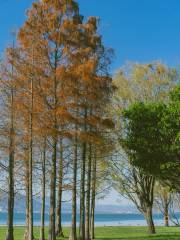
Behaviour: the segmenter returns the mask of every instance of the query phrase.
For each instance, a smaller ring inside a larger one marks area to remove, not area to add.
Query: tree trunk
[[[147,220],[148,230],[149,234],[155,234],[155,228],[153,220],[152,209],[152,207],[147,207],[146,214],[146,222]]]
[[[77,156],[78,158],[77,153],[78,155],[77,149],[78,145],[77,147],[77,136],[75,136],[74,146],[74,150],[73,165],[73,175],[72,192],[72,221],[71,230],[69,238],[71,240],[75,240],[77,239],[76,230],[76,207],[77,203],[76,203],[77,181]]]
[[[25,184],[26,191],[25,189],[26,193],[26,227],[24,235],[24,240],[28,240],[29,232],[29,172],[28,161],[25,160],[25,171],[26,175]]]
[[[50,204],[49,223],[49,229],[48,240],[56,240],[56,172],[57,154],[57,143],[58,133],[57,114],[57,105],[58,101],[57,96],[57,85],[56,72],[58,60],[58,52],[56,47],[55,51],[54,66],[54,100],[53,107],[54,111],[53,115],[54,125],[55,136],[53,136],[53,145],[52,164],[50,188]]]
[[[33,191],[32,174],[33,170],[32,161],[32,138],[30,141],[30,148],[29,165],[29,235],[28,240],[33,240]]]
[[[50,202],[49,225],[49,231],[48,240],[56,240],[55,227],[55,220],[56,202],[56,168],[57,150],[57,139],[58,138],[54,137],[53,142],[53,147],[52,164],[51,176],[50,189]]]
[[[80,196],[80,221],[79,232],[79,236],[80,240],[84,240],[85,238],[85,170],[86,154],[86,143],[85,141],[82,145],[82,150],[81,167],[81,179]]]
[[[28,240],[33,240],[33,184],[32,180],[33,176],[32,177],[33,173],[33,80],[31,80],[31,89],[32,93],[31,100],[31,107],[30,120],[29,131],[30,135],[29,148],[29,233]]]
[[[91,161],[92,155],[91,157],[92,151],[91,147],[92,148],[91,144],[89,144],[89,154],[88,161],[87,178],[87,182],[86,199],[86,208],[85,225],[85,239],[88,240],[90,239],[90,205],[91,189]]]
[[[62,229],[62,215],[61,217],[62,213],[62,194],[63,178],[63,143],[61,138],[60,141],[60,155],[59,168],[58,185],[58,198],[57,203],[56,220],[56,236],[60,237],[64,237],[64,235]]]
[[[14,129],[12,126],[10,133],[10,147],[9,164],[9,174],[8,191],[8,214],[7,231],[6,240],[14,240],[13,225],[14,206]]]
[[[79,232],[79,236],[80,240],[84,240],[85,238],[85,178],[86,160],[86,151],[87,145],[85,140],[82,145],[82,149],[81,166],[81,175],[80,192],[80,219]],[[86,125],[87,115],[87,110],[85,107],[84,116],[84,133],[86,133],[87,129],[87,123]]]
[[[95,215],[95,205],[96,189],[96,164],[97,164],[96,160],[97,162],[96,157],[96,153],[95,151],[93,162],[92,177],[92,191],[91,206],[91,222],[90,226],[91,234],[91,239],[95,239],[94,223]]]
[[[11,122],[10,131],[10,135],[9,156],[9,166],[8,171],[9,175],[8,184],[8,214],[7,229],[6,240],[14,240],[13,217],[14,219],[14,154],[15,150],[14,141],[15,134],[14,127],[14,104],[14,88],[12,84],[11,89],[11,112],[10,120]],[[12,72],[11,70],[12,77],[11,81],[13,81],[14,73],[14,68],[12,63]],[[14,40],[13,42],[13,50],[14,48]]]
[[[168,205],[167,201],[165,201],[164,212],[164,221],[165,227],[169,227],[169,216]]]
[[[46,167],[46,139],[45,137],[44,142],[43,156],[42,167],[42,198],[41,215],[41,221],[40,236],[40,240],[45,240],[45,203],[46,189],[45,191],[46,183],[46,171],[45,173]]]

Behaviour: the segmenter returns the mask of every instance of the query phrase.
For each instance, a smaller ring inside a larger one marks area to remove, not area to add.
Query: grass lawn
[[[114,239],[125,240],[129,239],[132,240],[150,240],[148,239],[157,240],[180,240],[180,227],[158,227],[156,228],[157,232],[158,233],[152,236],[151,236],[147,234],[147,228],[145,227],[97,227],[96,230],[96,239],[103,240],[116,240]],[[24,227],[15,227],[15,240],[23,240]],[[5,239],[5,235],[6,229],[5,227],[0,227],[0,240],[4,240]],[[64,228],[65,238],[68,238],[69,230],[69,228]],[[38,240],[39,233],[39,229],[35,227],[35,236]]]

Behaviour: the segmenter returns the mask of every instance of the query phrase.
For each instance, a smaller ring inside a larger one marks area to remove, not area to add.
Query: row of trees
[[[8,219],[6,240],[14,240],[13,223],[15,193],[19,191],[26,196],[26,228],[23,239],[34,240],[33,221],[33,197],[40,192],[42,201],[40,235],[38,239],[45,240],[45,216],[47,195],[50,200],[48,239],[55,240],[57,236],[63,236],[62,223],[61,225],[62,199],[63,191],[67,189],[71,191],[72,217],[71,232],[69,238],[73,240],[77,239],[77,205],[80,200],[80,212],[79,239],[94,239],[94,222],[95,200],[102,176],[106,170],[106,166],[101,164],[105,155],[110,151],[110,145],[107,136],[109,129],[113,127],[112,121],[107,117],[106,108],[113,90],[112,80],[108,72],[108,68],[111,61],[112,52],[104,47],[100,36],[97,32],[98,22],[97,18],[91,16],[86,22],[80,14],[77,2],[73,0],[44,0],[33,3],[32,8],[28,10],[27,19],[13,43],[6,51],[6,57],[1,66],[1,165],[8,179]],[[106,146],[106,151],[102,150]]]
[[[0,167],[2,171],[1,180],[2,189],[8,193],[8,219],[6,240],[14,240],[13,226],[14,202],[16,192],[26,196],[26,227],[23,239],[30,240],[34,239],[33,218],[33,200],[35,195],[41,195],[41,222],[39,239],[45,240],[45,224],[46,202],[49,196],[49,217],[48,240],[55,240],[57,236],[63,236],[63,232],[61,220],[63,196],[64,190],[71,191],[72,217],[71,232],[69,238],[73,240],[78,238],[88,240],[94,238],[94,222],[96,197],[107,180],[114,188],[134,202],[139,210],[146,218],[150,233],[155,233],[152,211],[154,200],[154,189],[161,186],[163,194],[162,206],[166,220],[168,215],[167,208],[170,203],[168,194],[172,188],[179,192],[179,113],[179,86],[170,95],[169,93],[178,82],[178,74],[176,69],[170,68],[158,62],[146,64],[129,63],[116,74],[113,82],[108,71],[112,56],[112,50],[105,48],[98,32],[98,18],[90,17],[85,21],[80,14],[77,2],[73,0],[43,0],[34,3],[27,14],[27,20],[14,38],[12,46],[7,49],[5,59],[1,65],[0,79],[1,89],[1,135],[0,139],[1,155]],[[79,232],[77,234],[77,211],[79,205],[80,212]],[[8,179],[8,185],[7,190],[5,187]]]
[[[180,89],[178,83],[178,74],[176,70],[168,67],[157,62],[149,64],[129,64],[117,74],[115,80],[116,84],[120,86],[114,96],[113,102],[115,107],[113,113],[116,118],[118,146],[118,156],[112,160],[112,180],[116,189],[124,196],[130,199],[144,216],[147,221],[149,233],[155,233],[152,210],[155,201],[164,215],[166,227],[168,224],[170,203],[172,204],[172,195],[179,193],[179,185],[178,181],[179,169],[179,149],[180,111],[180,101],[179,97]]]

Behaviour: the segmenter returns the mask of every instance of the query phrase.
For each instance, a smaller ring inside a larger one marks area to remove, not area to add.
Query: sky
[[[80,13],[86,17],[91,16],[95,16],[100,17],[100,22],[99,31],[102,36],[105,46],[113,48],[115,52],[115,56],[111,68],[111,72],[114,73],[120,67],[128,61],[145,62],[150,62],[155,60],[159,60],[171,66],[176,66],[180,64],[180,0],[78,0],[80,7]],[[22,25],[26,18],[26,9],[31,6],[33,0],[0,0],[0,54],[2,54],[4,50],[12,41],[11,33],[14,28],[18,29]],[[117,203],[118,195],[114,192],[104,200],[104,203]]]
[[[99,30],[103,37],[103,41],[106,46],[114,49],[115,55],[111,69],[112,73],[114,72],[127,61],[148,62],[155,60],[160,60],[164,63],[170,65],[179,65],[180,61],[180,32],[179,28],[180,24],[180,0],[78,0],[81,14],[85,16],[98,16],[101,20]],[[27,8],[31,6],[33,0],[0,0],[0,53],[12,41],[11,34],[12,29],[21,27],[26,17],[25,14]]]

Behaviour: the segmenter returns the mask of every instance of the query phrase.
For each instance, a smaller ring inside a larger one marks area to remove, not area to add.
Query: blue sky
[[[180,0],[79,0],[81,14],[88,16],[93,15],[101,17],[100,33],[103,35],[103,39],[106,46],[114,48],[116,56],[112,65],[112,71],[114,71],[128,60],[142,62],[147,62],[158,59],[169,65],[178,65],[180,62],[180,32],[179,28],[180,24]],[[32,0],[0,0],[0,7],[1,11],[0,16],[0,53],[10,41],[10,32],[14,27],[19,28],[25,19],[25,12],[27,8],[31,6]]]
[[[103,36],[103,40],[106,46],[111,47],[115,50],[116,57],[112,65],[112,72],[113,72],[127,61],[149,62],[155,60],[160,60],[165,63],[171,65],[179,65],[180,61],[180,0],[79,0],[80,8],[81,13],[86,16],[100,16],[101,22],[99,31]],[[25,19],[25,13],[27,8],[31,6],[32,0],[0,0],[0,53],[2,53],[5,48],[11,41],[10,33],[12,29],[20,27]],[[117,203],[118,195],[114,192],[110,196],[105,199],[103,203]]]

